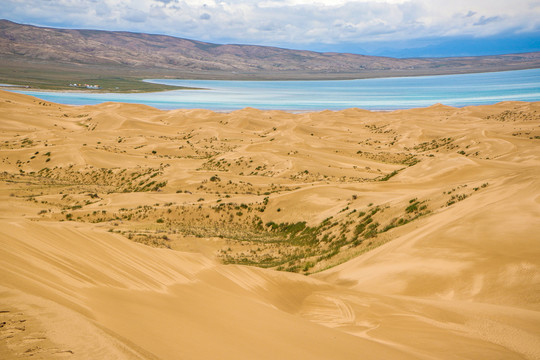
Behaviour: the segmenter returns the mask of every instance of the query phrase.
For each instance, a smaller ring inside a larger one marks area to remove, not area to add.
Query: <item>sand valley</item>
[[[111,103],[76,107],[46,102],[30,96],[0,91],[0,359],[15,359],[540,359],[540,103],[506,102],[493,105],[458,108],[437,105],[421,109],[380,112],[353,109],[296,114],[247,108],[229,113],[195,110],[162,111],[147,106]]]

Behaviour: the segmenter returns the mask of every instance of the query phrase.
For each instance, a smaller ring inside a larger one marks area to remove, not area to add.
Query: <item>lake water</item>
[[[64,104],[77,105],[95,104],[108,101],[146,104],[160,109],[201,108],[222,111],[227,111],[250,107],[262,109],[297,110],[338,110],[353,107],[375,110],[388,110],[430,106],[436,103],[460,107],[469,105],[488,104],[509,100],[528,101],[540,101],[540,69],[457,75],[327,81],[222,81],[200,80],[166,80],[154,79],[146,81],[162,84],[204,88],[204,90],[179,90],[150,93],[122,94],[114,93],[22,91],[18,92],[35,96],[45,100]]]

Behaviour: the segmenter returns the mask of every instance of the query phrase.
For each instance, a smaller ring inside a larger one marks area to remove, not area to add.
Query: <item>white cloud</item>
[[[304,47],[314,44],[330,44],[408,40],[420,38],[454,36],[481,37],[507,33],[540,31],[540,3],[536,0],[367,0],[361,1],[339,0],[162,0],[106,0],[100,1],[78,0],[3,0],[0,16],[15,21],[41,25],[135,31],[167,34],[206,41],[263,44],[270,45]]]

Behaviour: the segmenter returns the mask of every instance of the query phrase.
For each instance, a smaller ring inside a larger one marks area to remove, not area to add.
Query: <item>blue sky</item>
[[[317,1],[299,0],[119,0],[2,0],[0,18],[41,26],[133,31],[164,34],[210,42],[265,45],[308,50],[346,52],[400,57],[481,55],[536,51],[540,51],[540,0],[321,0]]]

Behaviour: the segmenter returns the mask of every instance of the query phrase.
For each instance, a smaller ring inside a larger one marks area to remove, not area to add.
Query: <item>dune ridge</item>
[[[540,103],[505,102],[493,105],[459,108],[437,105],[427,108],[380,113],[355,109],[299,114],[248,109],[223,114],[204,110],[161,111],[146,106],[110,103],[78,107],[65,106],[14,93],[0,92],[0,181],[0,358],[147,359],[298,359],[477,359],[481,358],[534,359],[540,358]]]

